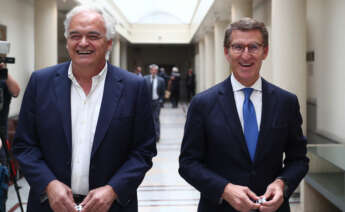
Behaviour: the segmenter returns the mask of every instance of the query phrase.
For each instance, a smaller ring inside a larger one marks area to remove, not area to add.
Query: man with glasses
[[[27,212],[49,211],[60,212],[74,212],[82,210],[84,212],[137,212],[137,189],[145,174],[152,167],[152,157],[156,154],[154,125],[152,117],[151,97],[144,79],[126,71],[111,65],[106,59],[115,35],[114,23],[104,10],[96,5],[90,4],[84,4],[73,9],[66,15],[65,26],[65,36],[67,40],[67,48],[71,61],[34,72],[27,87],[23,101],[19,119],[19,123],[14,141],[14,153],[20,163],[23,172],[30,185],[30,191]]]
[[[252,211],[271,212],[275,211],[284,212],[290,212],[288,199],[307,172],[309,160],[306,156],[306,141],[301,129],[302,121],[299,109],[299,104],[296,96],[264,80],[260,75],[260,70],[263,60],[268,56],[268,33],[264,24],[250,18],[244,18],[231,24],[225,33],[224,46],[225,57],[231,65],[232,75],[219,84],[195,96],[192,101],[189,108],[181,150],[179,171],[182,177],[201,192],[198,212],[204,212],[215,211],[219,212]]]

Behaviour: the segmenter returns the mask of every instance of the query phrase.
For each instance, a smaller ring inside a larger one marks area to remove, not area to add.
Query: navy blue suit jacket
[[[110,210],[112,212],[137,212],[137,188],[142,181],[145,174],[152,166],[152,157],[156,155],[155,135],[151,109],[151,100],[144,79],[108,64],[108,70],[105,82],[103,97],[94,138],[90,162],[89,185],[90,190],[107,184],[113,187],[118,196],[118,201],[115,201]],[[56,179],[70,186],[71,182],[71,150],[72,146],[71,137],[71,106],[70,102],[71,82],[68,76],[68,68],[70,63],[68,62],[34,72],[31,77],[25,93],[20,113],[18,126],[14,141],[14,153],[30,186],[30,191],[27,212],[50,211],[48,200],[41,204],[39,198],[50,181]]]
[[[163,78],[157,75],[156,74],[157,80],[157,91],[159,98],[160,101],[163,102],[165,91],[165,83]],[[151,75],[148,75],[144,76],[144,78],[145,80],[149,90],[151,91]]]
[[[306,155],[306,142],[301,129],[302,120],[299,109],[299,104],[296,96],[267,82],[262,79],[262,116],[257,147],[254,162],[251,161],[236,107],[230,76],[225,81],[199,94],[193,98],[189,108],[181,150],[179,172],[183,178],[201,192],[201,196],[198,209],[199,212],[208,212],[212,211],[223,212],[236,211],[225,201],[220,202],[226,184],[231,183],[248,187],[258,195],[264,195],[267,186],[279,176],[285,177],[288,182],[288,195],[292,194],[308,170],[308,159]],[[278,211],[290,211],[288,201],[285,201]],[[283,162],[283,153],[285,153],[285,159]]]

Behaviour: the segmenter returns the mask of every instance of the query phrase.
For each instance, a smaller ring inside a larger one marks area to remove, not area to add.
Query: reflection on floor
[[[198,192],[181,178],[178,173],[178,157],[183,134],[186,112],[186,105],[182,104],[179,108],[172,108],[168,105],[162,109],[160,118],[161,122],[161,141],[157,144],[158,154],[153,161],[153,167],[147,174],[143,182],[138,190],[139,212],[196,212],[198,200],[200,196]],[[12,186],[11,185],[9,192],[9,197],[7,203],[8,211],[15,212],[19,212],[17,197]],[[20,191],[22,199],[25,204],[23,209],[26,209],[27,198],[29,187],[26,181],[23,179],[18,182],[23,187]],[[292,209],[292,212],[300,212],[298,201],[293,201],[291,205]]]
[[[178,108],[172,108],[168,107],[162,108],[160,117],[161,125],[161,139],[157,146],[158,155],[154,158],[153,167],[147,174],[142,184],[138,189],[139,211],[142,212],[189,212],[196,211],[196,209],[199,197],[199,193],[179,176],[178,171],[178,158],[182,139],[185,120],[185,105],[183,105]]]

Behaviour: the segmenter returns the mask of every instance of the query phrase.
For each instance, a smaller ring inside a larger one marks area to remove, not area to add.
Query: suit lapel
[[[94,138],[92,150],[91,157],[95,154],[108,129],[115,112],[119,103],[123,88],[122,78],[119,76],[118,70],[108,63],[108,70],[105,82],[103,96],[100,110]]]
[[[265,151],[264,152],[265,140],[265,136],[270,129],[272,123],[274,118],[275,110],[274,112],[276,101],[276,97],[272,86],[267,81],[262,78],[262,113],[261,120],[260,129],[257,146],[256,150],[255,159],[254,161],[257,162],[263,154]]]
[[[72,134],[71,129],[71,100],[70,102],[71,94],[71,82],[69,78],[68,77],[68,70],[70,63],[65,63],[67,64],[62,65],[60,69],[57,70],[57,73],[54,79],[55,97],[57,108],[60,114],[60,116],[62,120],[62,127],[63,127],[70,156],[71,154],[71,138]]]
[[[231,129],[230,133],[234,135],[239,142],[245,155],[247,155],[247,160],[251,161],[247,146],[245,140],[243,133],[242,127],[240,122],[237,110],[232,86],[231,81],[229,76],[222,84],[222,86],[219,92],[219,101],[225,115],[227,122]]]

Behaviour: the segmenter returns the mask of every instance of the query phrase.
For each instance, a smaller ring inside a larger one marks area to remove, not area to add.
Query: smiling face
[[[249,30],[245,31],[237,30],[233,30],[231,34],[230,46],[228,48],[224,48],[224,51],[226,58],[230,64],[231,69],[234,76],[240,83],[248,87],[254,84],[257,79],[259,78],[259,74],[262,62],[268,55],[268,46],[262,46],[263,42],[262,33],[258,30]],[[248,48],[254,44],[260,44],[257,52],[249,52]],[[232,45],[233,47],[240,46],[245,46],[243,52],[239,52],[232,49]]]
[[[106,36],[106,30],[104,20],[102,16],[98,13],[94,11],[82,11],[74,16],[71,20],[68,30],[67,47],[69,55],[75,67],[89,67],[100,68],[104,67],[106,60],[106,55],[107,51],[111,49],[112,44],[112,40],[107,40],[105,34]]]

